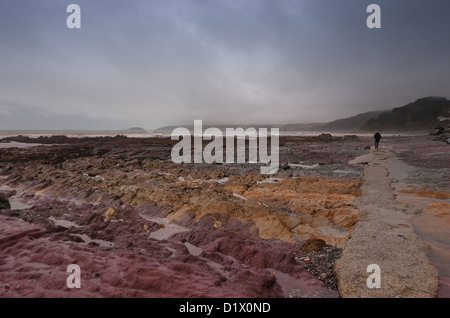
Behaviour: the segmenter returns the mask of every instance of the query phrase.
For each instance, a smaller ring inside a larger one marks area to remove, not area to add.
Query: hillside
[[[363,113],[347,118],[338,119],[330,122],[325,123],[297,124],[290,124],[284,125],[280,127],[282,131],[330,131],[328,132],[339,131],[347,132],[356,131],[360,131],[362,126],[370,119],[376,117],[384,111],[371,111],[369,112]]]
[[[389,131],[429,131],[438,126],[446,126],[450,124],[449,120],[443,121],[439,121],[439,117],[450,118],[450,101],[443,97],[426,97],[404,106],[385,111],[372,111],[363,113],[350,117],[336,120],[326,123],[306,123],[279,125],[219,125],[215,127],[222,129],[229,127],[241,127],[245,128],[252,127],[256,128],[263,127],[269,128],[274,127],[278,127],[282,131],[314,131],[333,132],[372,131],[380,130]],[[178,126],[165,126],[157,130],[173,130]],[[193,131],[193,125],[181,126],[179,127],[185,127]],[[203,129],[210,127],[204,124]]]
[[[450,101],[442,97],[426,97],[418,100],[405,106],[396,108],[391,111],[383,113],[374,118],[368,120],[362,127],[363,130],[368,130],[372,131],[377,130],[406,131],[421,130],[430,130],[437,126],[442,126],[444,123],[439,121],[438,117],[450,117]]]
[[[339,131],[348,131],[346,132],[355,131],[359,131],[364,124],[369,120],[378,116],[385,112],[381,111],[373,111],[369,112],[363,113],[348,118],[340,119],[321,125],[320,130]]]

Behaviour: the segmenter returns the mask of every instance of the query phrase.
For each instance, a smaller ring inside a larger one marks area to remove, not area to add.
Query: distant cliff
[[[358,131],[374,131],[378,130],[389,131],[430,131],[439,126],[447,127],[450,123],[450,101],[443,97],[426,97],[404,106],[384,111],[374,111],[363,113],[347,118],[335,120],[327,123],[309,124],[307,125],[303,124],[285,125],[281,130],[293,130],[326,131],[330,132],[337,131],[343,131],[347,132]]]
[[[363,113],[348,118],[340,119],[324,124],[320,127],[322,131],[323,130],[336,131],[348,131],[346,132],[354,131],[358,131],[362,130],[362,126],[369,120],[377,117],[384,112],[382,111],[373,111],[369,112]]]
[[[422,130],[432,130],[434,127],[439,126],[448,125],[449,121],[444,119],[450,117],[450,101],[442,97],[428,97],[426,98],[422,98],[414,102],[402,107],[395,108],[391,111],[382,113],[375,117],[370,119],[362,126],[362,130],[368,130],[372,131],[377,130],[405,131]]]
[[[252,127],[256,128],[263,127],[269,128],[274,127],[278,127],[282,131],[294,131],[351,132],[374,131],[378,130],[389,131],[430,131],[439,126],[447,127],[450,123],[450,101],[443,97],[426,97],[404,106],[384,111],[372,111],[363,113],[350,117],[336,120],[326,123],[306,123],[279,125],[221,125],[215,126],[224,129],[227,127]],[[157,130],[173,130],[178,126],[165,126]],[[193,125],[181,126],[193,130]],[[210,127],[204,126],[203,129]]]

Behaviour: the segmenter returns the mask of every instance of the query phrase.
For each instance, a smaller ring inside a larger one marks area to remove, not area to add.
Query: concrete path
[[[385,148],[371,151],[372,158],[368,163],[364,171],[364,180],[362,188],[362,196],[353,204],[360,210],[360,218],[357,225],[344,248],[342,258],[335,264],[335,273],[337,278],[340,297],[421,297],[437,297],[439,283],[438,272],[426,257],[428,248],[414,232],[410,222],[413,213],[418,213],[411,210],[396,201],[393,187],[391,186],[392,180],[386,167],[387,160],[395,155],[389,149],[389,144],[385,143]],[[371,273],[367,273],[367,267],[372,264],[377,264],[380,268],[381,288],[371,288],[367,287],[367,281]]]

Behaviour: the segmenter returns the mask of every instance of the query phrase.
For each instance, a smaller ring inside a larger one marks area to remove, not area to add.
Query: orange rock
[[[105,217],[108,219],[110,219],[116,212],[114,208],[109,208],[105,213]]]
[[[362,180],[342,180],[331,177],[315,177],[305,176],[294,178],[285,178],[273,183],[267,182],[259,183],[265,180],[264,176],[252,173],[231,175],[220,183],[207,181],[224,179],[225,175],[222,171],[198,170],[194,167],[177,165],[169,161],[152,160],[132,161],[128,162],[122,159],[98,157],[87,160],[83,158],[67,160],[61,170],[43,165],[35,168],[40,174],[28,172],[27,178],[36,179],[52,176],[52,185],[47,188],[56,194],[69,186],[76,186],[88,192],[90,200],[94,200],[96,204],[111,204],[108,200],[108,194],[118,197],[127,205],[135,206],[151,202],[170,206],[171,213],[166,216],[169,220],[185,224],[193,219],[199,221],[205,214],[226,214],[230,217],[253,221],[262,238],[275,238],[295,243],[294,235],[303,239],[312,238],[319,238],[332,245],[343,245],[357,221],[360,213],[351,205],[355,198],[362,194],[358,187]],[[78,171],[91,171],[94,166],[104,179],[104,181],[81,174],[75,174],[68,178],[65,170]],[[104,215],[108,218],[115,217],[116,211],[110,207]],[[217,217],[213,222],[215,228],[223,227]]]
[[[303,243],[302,248],[301,248],[304,253],[307,253],[313,251],[318,251],[322,249],[326,244],[324,240],[320,239],[308,239]]]
[[[349,206],[345,207],[339,208],[335,210],[332,217],[332,221],[336,224],[342,227],[349,228],[349,229],[355,225],[359,218],[359,211],[355,208],[351,206]]]
[[[280,222],[277,217],[273,216],[265,216],[267,217],[262,217],[254,219],[255,224],[259,231],[260,236],[265,239],[275,238],[292,243],[297,243],[293,237],[292,233],[285,227]]]
[[[418,196],[425,197],[434,198],[444,200],[450,199],[450,192],[444,191],[439,191],[431,190],[425,187],[420,187],[410,186],[410,189],[399,190],[398,192],[403,193],[407,193],[414,194]]]

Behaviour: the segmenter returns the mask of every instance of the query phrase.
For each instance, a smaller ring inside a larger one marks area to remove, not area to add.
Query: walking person
[[[378,149],[379,145],[379,142],[381,138],[382,138],[380,133],[379,132],[378,130],[374,135],[375,143],[375,149]]]

